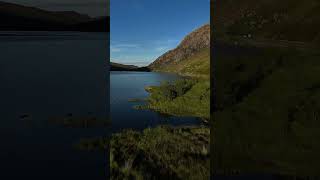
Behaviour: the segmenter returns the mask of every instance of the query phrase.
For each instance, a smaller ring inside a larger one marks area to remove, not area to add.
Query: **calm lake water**
[[[84,180],[93,179],[106,179],[108,164],[107,152],[88,152],[78,150],[72,146],[82,138],[107,135],[108,130],[102,127],[89,129],[81,128],[67,128],[49,123],[48,119],[55,117],[63,117],[71,113],[75,116],[84,116],[91,114],[97,117],[104,118],[108,117],[109,107],[108,74],[106,64],[109,58],[108,35],[99,33],[53,32],[0,32],[0,123],[0,138],[1,142],[0,161],[0,179],[70,179]],[[20,118],[26,114],[29,118]]]
[[[128,100],[136,98],[141,99],[145,99],[150,95],[143,89],[147,86],[156,85],[160,85],[161,81],[172,81],[182,77],[180,77],[174,74],[165,73],[149,72],[124,72],[110,71],[110,98],[111,104],[110,108],[112,123],[112,128],[114,131],[118,131],[122,129],[129,128],[140,130],[150,127],[154,127],[161,124],[168,124],[176,126],[179,125],[196,125],[200,124],[199,119],[192,117],[172,117],[164,115],[148,110],[137,110],[133,108],[136,105],[140,105],[145,103],[143,102],[129,102]]]

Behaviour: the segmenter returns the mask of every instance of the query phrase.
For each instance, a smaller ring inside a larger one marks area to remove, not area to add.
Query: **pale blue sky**
[[[111,61],[119,63],[143,66],[148,65],[165,52],[176,47],[179,43],[187,34],[210,21],[210,0],[111,0],[110,4],[111,30],[111,45],[110,49],[111,53]]]

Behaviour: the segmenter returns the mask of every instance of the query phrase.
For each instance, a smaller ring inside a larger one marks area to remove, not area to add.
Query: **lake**
[[[100,33],[58,32],[0,32],[0,117],[1,123],[0,127],[1,149],[0,153],[1,169],[0,179],[75,179],[79,180],[96,179],[105,179],[108,167],[108,152],[91,152],[81,151],[75,148],[74,144],[87,137],[105,136],[109,131],[104,127],[90,128],[68,128],[61,125],[49,123],[49,119],[55,117],[64,118],[67,114],[80,117],[89,115],[101,118],[109,117],[109,91],[108,87],[109,75],[106,61],[109,59],[109,35]]]
[[[181,77],[175,74],[154,72],[136,72],[114,71],[110,71],[110,110],[112,122],[112,128],[113,132],[117,132],[123,129],[129,128],[131,129],[142,130],[149,127],[153,127],[164,124],[167,124],[175,126],[184,125],[198,125],[202,122],[197,118],[191,117],[177,117],[165,115],[160,114],[156,112],[148,110],[139,110],[132,108],[136,105],[140,105],[145,103],[143,102],[130,102],[129,99],[144,99],[148,97],[149,93],[144,90],[146,86],[160,85],[161,81],[172,81],[183,77]]]

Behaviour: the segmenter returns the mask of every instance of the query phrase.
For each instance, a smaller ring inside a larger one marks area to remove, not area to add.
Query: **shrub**
[[[168,82],[167,81],[163,81],[165,82],[162,82],[159,88],[160,94],[163,97],[167,100],[172,100],[176,98],[177,97],[177,93],[174,86]]]
[[[194,81],[185,79],[179,79],[181,80],[177,80],[174,85],[174,88],[176,92],[178,97],[183,95],[188,91],[191,89],[194,84]]]

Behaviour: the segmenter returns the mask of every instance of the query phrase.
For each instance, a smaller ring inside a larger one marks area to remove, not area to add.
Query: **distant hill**
[[[84,14],[82,14],[72,11],[48,11],[37,8],[24,6],[16,4],[4,2],[0,2],[0,30],[5,31],[15,30],[16,31],[61,31],[104,31],[109,30],[105,23],[109,24],[109,17],[102,18],[96,19]]]
[[[90,32],[109,32],[110,30],[110,18],[108,17],[102,17],[100,18],[96,18],[92,20],[85,22],[79,23],[72,26],[73,29],[76,30]]]
[[[184,38],[182,42],[174,49],[167,52],[158,58],[152,63],[148,66],[151,70],[156,71],[174,72],[186,75],[209,75],[210,69],[210,25],[206,24],[192,32]]]
[[[140,67],[132,65],[127,65],[111,62],[110,65],[110,71],[150,71],[149,68],[145,67]]]
[[[287,40],[291,41],[312,42],[320,42],[320,0],[307,0],[303,1],[297,0],[258,0],[260,1],[252,0],[224,0],[222,1],[214,1],[212,5],[214,12],[213,20],[216,33],[223,33],[227,36],[249,36],[249,38],[258,39]]]

